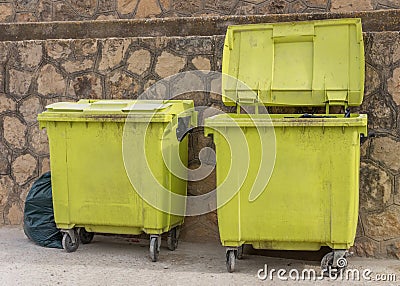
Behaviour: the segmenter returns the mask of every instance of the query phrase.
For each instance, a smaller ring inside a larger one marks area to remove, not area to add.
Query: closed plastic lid
[[[169,103],[164,103],[164,101],[147,101],[125,100],[100,100],[96,101],[92,100],[81,100],[77,102],[60,102],[51,104],[45,107],[48,111],[67,112],[93,112],[110,113],[121,112],[132,112],[155,111],[162,110],[172,105]]]
[[[185,117],[190,117],[190,122],[191,126],[197,126],[197,113],[194,109],[194,105],[193,100],[102,100],[82,99],[77,102],[60,102],[51,104],[45,107],[48,109],[37,116],[41,127],[46,127],[46,122],[122,122],[170,122],[176,115],[178,118]]]
[[[281,105],[300,106],[319,106],[332,105],[357,106],[362,103],[364,91],[364,77],[365,63],[361,19],[336,19],[329,20],[232,26],[228,27],[225,40],[222,68],[222,72],[229,76],[224,76],[222,82],[222,98],[225,105],[233,105],[237,103],[261,103],[267,106]]]

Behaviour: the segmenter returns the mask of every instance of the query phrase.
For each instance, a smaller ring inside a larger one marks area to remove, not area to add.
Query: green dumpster
[[[216,162],[218,221],[221,243],[227,247],[226,260],[228,272],[234,271],[235,259],[241,257],[244,244],[250,244],[255,248],[285,250],[318,250],[322,246],[327,246],[334,250],[322,259],[321,264],[324,271],[331,269],[342,270],[347,264],[347,251],[354,242],[358,218],[360,139],[367,134],[367,116],[363,114],[350,114],[349,107],[361,105],[364,89],[364,48],[360,19],[331,20],[233,26],[228,28],[224,45],[223,64],[222,97],[225,105],[238,105],[237,114],[221,114],[206,119],[205,135],[212,135],[216,146]],[[322,114],[268,114],[259,111],[260,106],[292,106],[322,107]],[[331,113],[333,106],[339,106],[342,113]],[[239,108],[255,106],[246,114]]]
[[[157,261],[161,240],[160,234],[168,232],[168,248],[174,250],[177,245],[179,227],[183,222],[183,215],[185,211],[185,200],[174,200],[175,195],[186,198],[186,178],[178,177],[171,172],[171,165],[187,165],[187,137],[182,136],[188,128],[196,124],[196,117],[193,108],[193,101],[189,100],[81,100],[77,102],[62,102],[49,105],[46,111],[38,115],[41,128],[46,128],[49,140],[54,214],[56,225],[63,233],[63,248],[70,253],[78,248],[79,242],[89,243],[93,237],[93,233],[135,234],[150,233],[150,254],[153,261]],[[152,177],[145,175],[147,169]]]

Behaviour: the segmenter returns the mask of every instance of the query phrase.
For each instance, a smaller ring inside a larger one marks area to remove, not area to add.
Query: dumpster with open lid
[[[233,272],[236,258],[241,258],[243,244],[251,244],[254,248],[288,250],[318,250],[322,246],[329,246],[333,251],[325,256],[321,263],[323,270],[330,268],[343,269],[346,265],[347,250],[354,242],[358,218],[360,138],[367,135],[367,116],[362,114],[350,114],[349,107],[361,105],[364,89],[364,50],[360,18],[300,22],[230,26],[226,34],[223,57],[222,99],[225,104],[238,106],[237,114],[216,115],[205,120],[205,134],[213,136],[216,148],[218,222],[221,242],[227,247],[226,260],[228,271]],[[325,114],[264,114],[258,112],[258,106],[295,106],[324,107]],[[240,106],[255,105],[254,114],[240,114]],[[331,106],[343,106],[344,114],[330,114]]]
[[[136,234],[145,233],[150,234],[150,254],[153,261],[157,260],[162,233],[168,232],[168,247],[173,251],[177,245],[178,228],[182,224],[185,211],[186,179],[172,174],[171,168],[187,165],[187,137],[183,137],[184,129],[197,123],[192,100],[80,100],[76,103],[68,102],[55,103],[47,106],[47,110],[38,116],[41,128],[46,128],[49,140],[54,212],[55,222],[64,233],[63,246],[68,252],[75,251],[79,244],[79,239],[83,243],[91,242],[94,233]],[[174,194],[179,195],[181,199],[175,201]]]

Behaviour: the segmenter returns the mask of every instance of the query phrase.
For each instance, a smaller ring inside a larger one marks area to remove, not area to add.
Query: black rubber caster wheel
[[[158,260],[159,254],[159,237],[152,237],[150,240],[150,257],[152,262],[156,262]]]
[[[235,261],[236,257],[235,252],[234,250],[228,250],[226,253],[226,264],[227,270],[230,274],[231,273],[235,271]]]
[[[321,269],[325,277],[332,275],[338,275],[342,272],[347,268],[347,260],[345,256],[339,258],[336,263],[337,267],[333,267],[334,254],[333,252],[329,252],[322,258],[321,263]],[[333,271],[331,270],[336,269]]]
[[[78,249],[79,245],[79,237],[76,231],[77,230],[74,230],[75,237],[73,240],[68,232],[64,232],[63,234],[62,245],[65,251],[68,252],[74,252]]]
[[[80,228],[79,233],[80,242],[83,244],[88,244],[93,240],[94,234],[93,232],[87,232],[84,227]]]
[[[171,229],[168,233],[167,241],[167,245],[169,250],[174,251],[178,246],[178,233],[179,231],[176,226],[175,228]]]

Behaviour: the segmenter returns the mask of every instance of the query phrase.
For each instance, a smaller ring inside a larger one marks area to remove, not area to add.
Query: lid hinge
[[[237,109],[237,113],[240,114],[240,106],[246,105],[255,106],[255,110],[257,114],[258,113],[258,109],[257,107],[259,104],[259,92],[261,91],[245,90],[241,90],[243,91],[238,90],[237,93],[237,99],[236,103]]]
[[[236,95],[237,101],[236,103],[239,105],[255,105],[259,103],[259,92],[260,94],[259,86],[259,82],[257,85],[257,89],[253,90],[249,88],[242,83],[237,83]],[[244,85],[241,89],[239,85]]]
[[[348,90],[327,90],[325,91],[325,95],[326,101],[325,99],[326,114],[329,114],[329,107],[332,106],[343,106],[346,110],[348,106],[348,94],[349,94]]]

